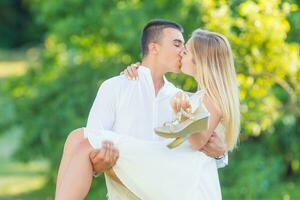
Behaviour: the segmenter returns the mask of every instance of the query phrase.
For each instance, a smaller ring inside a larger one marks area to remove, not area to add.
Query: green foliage
[[[270,137],[268,136],[263,136],[260,138],[252,138],[242,144],[240,148],[231,155],[235,159],[230,159],[229,164],[226,168],[219,170],[220,178],[222,187],[223,199],[244,199],[248,200],[273,199],[299,199],[300,195],[296,188],[299,187],[299,179],[285,179],[284,159],[270,149],[266,149],[269,145],[267,144]],[[262,143],[264,145],[258,145],[258,143]]]
[[[44,29],[34,22],[29,9],[27,5],[27,0],[1,0],[0,3],[0,48],[6,48],[19,47],[27,43],[34,42],[38,42],[43,35],[41,33]]]
[[[299,44],[287,43],[287,34],[290,29],[290,25],[287,19],[287,15],[292,11],[297,10],[297,6],[286,2],[276,1],[246,1],[236,4],[232,7],[224,1],[203,1],[205,27],[210,30],[214,30],[225,34],[230,40],[234,51],[240,89],[241,106],[242,116],[242,140],[245,140],[249,135],[258,136],[262,133],[266,133],[272,135],[267,143],[263,143],[271,149],[270,154],[279,156],[285,161],[284,165],[287,172],[283,176],[291,176],[296,174],[299,178],[299,153],[300,148],[299,141],[300,131],[299,127],[300,117],[300,60],[299,56],[300,50]]]
[[[292,30],[300,34],[295,27],[291,27],[287,19],[291,12],[296,17],[299,13],[296,6],[287,2],[275,1],[215,1],[211,0],[199,1],[195,0],[177,1],[166,0],[142,1],[137,0],[121,1],[96,0],[92,1],[80,0],[71,0],[62,2],[49,0],[29,0],[29,4],[38,24],[42,24],[48,31],[44,43],[44,48],[38,62],[32,64],[25,76],[12,78],[1,82],[1,96],[0,103],[7,105],[2,110],[8,117],[0,119],[0,127],[9,127],[17,124],[23,131],[21,145],[16,153],[19,158],[27,160],[39,157],[49,158],[51,162],[51,177],[55,176],[64,141],[71,130],[84,126],[93,100],[100,84],[106,79],[118,74],[127,64],[140,60],[139,39],[141,29],[148,20],[154,18],[168,18],[183,24],[186,37],[196,28],[201,27],[222,33],[229,38],[234,52],[240,87],[242,118],[241,148],[230,156],[230,165],[222,173],[223,194],[230,199],[257,199],[271,197],[276,194],[283,196],[285,190],[294,194],[295,198],[300,197],[293,187],[281,187],[280,182],[299,184],[296,180],[299,176],[300,148],[299,142],[300,128],[300,74],[299,43],[291,43],[293,35],[288,33]],[[167,76],[177,85],[186,90],[196,90],[195,82],[189,77],[171,74]],[[268,192],[275,190],[276,187],[283,194]]]
[[[300,18],[300,12],[292,12],[288,17],[288,19],[291,25],[291,29],[288,34],[288,41],[300,43],[300,34],[299,36],[300,28],[299,24]],[[298,0],[293,0],[291,1],[298,6],[298,9],[300,5],[300,1]]]
[[[235,55],[236,64],[240,86],[240,96],[242,103],[241,107],[244,121],[243,128],[245,133],[256,135],[274,126],[274,121],[280,117],[280,113],[285,112],[289,112],[298,118],[300,115],[299,102],[297,102],[297,97],[300,93],[299,81],[300,75],[299,45],[286,43],[287,33],[291,28],[286,18],[290,11],[296,9],[295,5],[292,5],[278,1],[245,1],[237,5],[233,8],[228,4],[223,1],[216,3],[213,1],[205,1],[203,4],[205,8],[204,19],[206,23],[205,27],[210,30],[214,30],[222,33],[230,39]],[[272,91],[276,87],[279,93],[287,93],[288,98],[282,103]]]

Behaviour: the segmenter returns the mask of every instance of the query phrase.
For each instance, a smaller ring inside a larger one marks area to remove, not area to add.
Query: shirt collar
[[[157,98],[162,99],[160,98],[170,97],[170,95],[174,95],[178,90],[171,82],[169,82],[165,76],[164,74],[163,78],[164,80],[164,84],[160,90],[157,95]],[[151,71],[152,70],[147,67],[143,66],[139,66],[138,71],[141,72],[146,75],[150,85],[152,86],[153,90],[153,92],[155,92],[154,89],[152,76]]]

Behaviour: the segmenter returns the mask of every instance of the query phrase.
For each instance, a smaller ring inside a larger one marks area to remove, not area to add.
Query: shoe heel
[[[186,139],[182,137],[178,137],[166,146],[170,149],[172,149],[178,146],[184,142],[185,140]]]
[[[188,136],[192,134],[198,132],[196,133],[204,131],[208,129],[208,120],[209,118],[207,117],[205,118],[203,118],[194,122],[187,127],[183,130],[182,131],[182,136]]]

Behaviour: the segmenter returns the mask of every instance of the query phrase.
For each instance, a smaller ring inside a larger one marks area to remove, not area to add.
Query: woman
[[[199,149],[205,145],[211,135],[215,131],[220,135],[224,134],[224,139],[229,150],[233,150],[236,144],[239,133],[239,104],[238,91],[232,54],[229,43],[225,37],[219,34],[198,29],[193,34],[186,45],[186,49],[181,52],[182,60],[182,72],[194,77],[198,84],[199,91],[192,98],[197,98],[203,102],[210,114],[208,129],[200,134],[194,134],[188,138],[192,148],[186,143],[171,151],[166,148],[164,144],[156,142],[147,142],[133,138],[104,133],[94,137],[99,137],[103,140],[108,138],[114,142],[120,151],[120,157],[112,172],[126,188],[132,192],[140,199],[165,199],[186,199],[190,200],[197,199],[220,199],[221,196],[216,165],[214,160],[192,149]],[[84,198],[88,191],[91,183],[92,170],[82,168],[81,172],[68,173],[68,176],[76,176],[76,173],[86,173],[86,179],[81,182],[88,183],[81,188],[74,188],[74,191],[67,191],[80,195],[78,199]],[[72,172],[72,165],[88,165],[90,161],[87,155],[79,154],[74,154],[75,161],[71,162],[68,170]],[[186,101],[179,102],[175,100],[172,106],[176,112],[181,106],[185,109],[189,107]],[[59,189],[55,199],[63,199],[63,195],[65,191]],[[88,136],[91,143],[94,136]],[[176,100],[180,96],[185,96],[180,94],[175,97]],[[117,191],[119,186],[115,185]],[[63,177],[63,179],[68,179],[68,177]],[[147,157],[143,156],[147,153]]]

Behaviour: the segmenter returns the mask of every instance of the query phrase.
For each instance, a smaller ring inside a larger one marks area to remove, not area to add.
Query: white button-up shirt
[[[166,122],[172,121],[173,117],[173,114],[170,102],[174,95],[181,90],[177,88],[164,77],[164,84],[156,96],[150,69],[146,67],[140,66],[138,70],[139,80],[135,81],[129,80],[123,75],[114,77],[103,82],[98,92],[95,100],[89,114],[87,125],[85,129],[85,136],[89,138],[91,144],[94,148],[98,148],[101,146],[100,141],[93,139],[98,137],[91,137],[104,131],[113,132],[117,134],[123,134],[146,140],[166,140],[154,134],[154,128],[162,125]],[[226,157],[217,161],[218,168],[227,165],[227,155]]]

